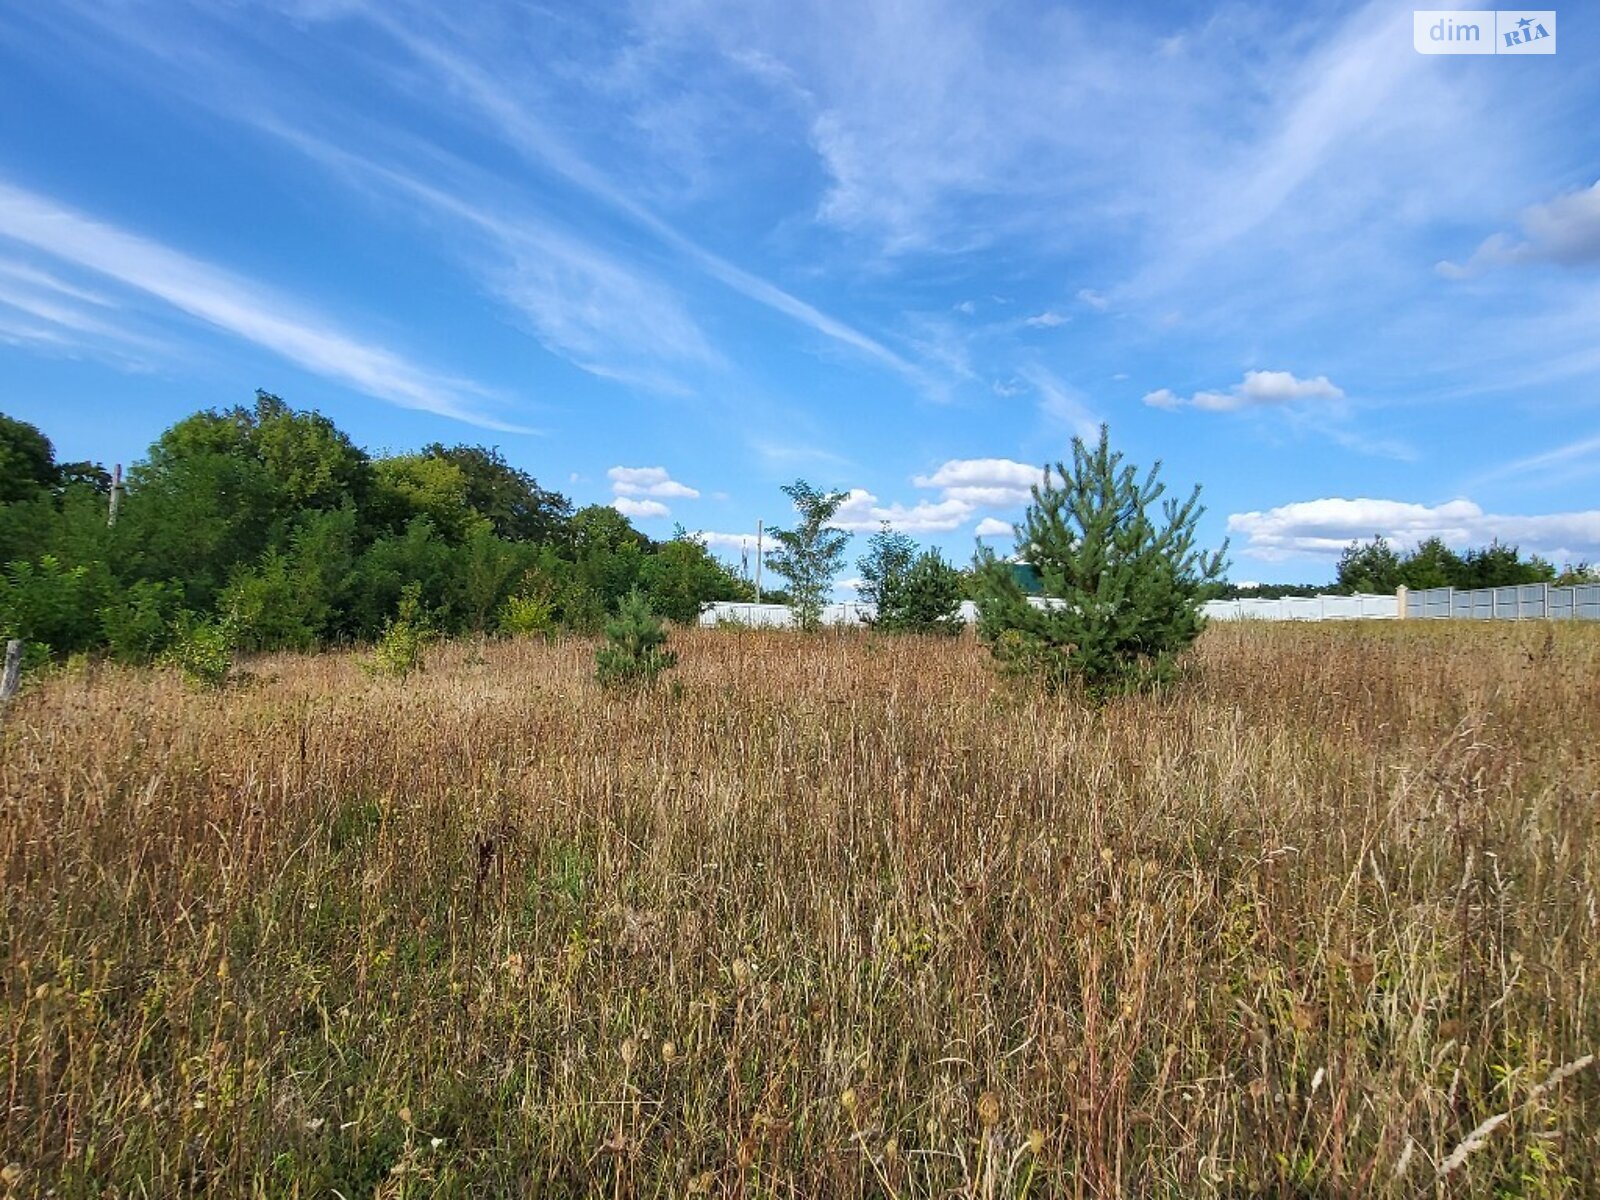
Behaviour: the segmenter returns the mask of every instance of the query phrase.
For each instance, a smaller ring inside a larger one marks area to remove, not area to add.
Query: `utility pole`
[[[123,487],[122,480],[122,468],[120,463],[115,464],[109,502],[108,525],[114,527],[117,521]]]
[[[762,557],[763,522],[758,518],[755,575],[755,600],[758,604],[762,602],[761,581]]]

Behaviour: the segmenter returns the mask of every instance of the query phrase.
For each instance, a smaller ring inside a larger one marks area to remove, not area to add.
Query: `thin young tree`
[[[792,608],[797,626],[807,632],[814,631],[820,624],[822,610],[834,578],[842,566],[850,534],[829,524],[849,495],[844,492],[823,492],[801,478],[781,489],[792,501],[800,520],[794,529],[774,529],[769,532],[777,546],[766,554],[766,565],[789,582]]]
[[[1158,463],[1141,479],[1110,447],[1105,426],[1094,448],[1074,438],[1072,463],[1046,467],[1043,481],[1036,485],[1017,542],[1017,553],[1039,574],[1044,603],[1030,603],[1009,563],[998,560],[989,548],[979,549],[976,578],[979,633],[1005,668],[1040,677],[1047,687],[1080,686],[1095,697],[1168,679],[1178,655],[1195,640],[1202,628],[1202,588],[1222,577],[1226,547],[1210,555],[1195,549],[1195,528],[1202,513],[1198,485],[1185,502],[1166,497]]]

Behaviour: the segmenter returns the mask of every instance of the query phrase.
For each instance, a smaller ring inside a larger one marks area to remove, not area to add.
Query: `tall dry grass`
[[[1599,1048],[1600,628],[1391,626],[1217,627],[1205,634],[1189,678],[1169,693],[1089,708],[1002,685],[973,643],[696,630],[678,635],[680,687],[632,700],[600,692],[587,643],[439,647],[420,682],[373,681],[349,655],[260,659],[252,686],[201,696],[163,674],[104,669],[42,683],[6,713],[1,784],[0,1189],[17,1196],[850,1195],[1288,1196],[1576,1195],[1600,1192],[1600,1081],[1592,1064],[1557,1071]]]

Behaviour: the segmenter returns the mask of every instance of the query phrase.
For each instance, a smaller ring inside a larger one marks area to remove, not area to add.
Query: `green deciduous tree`
[[[543,543],[563,543],[568,535],[567,523],[573,514],[571,503],[563,494],[542,488],[533,476],[509,465],[498,449],[465,445],[448,447],[435,443],[425,447],[422,455],[454,464],[465,481],[467,503],[478,514],[489,521],[495,534],[504,540]]]
[[[66,566],[53,555],[45,554],[37,564],[21,560],[7,564],[0,576],[0,642],[12,637],[48,646],[52,652],[63,655],[90,649],[100,638],[99,606],[105,591],[104,581],[86,566]]]
[[[373,515],[384,528],[395,531],[401,530],[416,517],[426,517],[436,532],[449,544],[460,544],[479,526],[488,527],[488,522],[473,510],[469,502],[468,482],[460,467],[451,461],[422,454],[401,454],[378,459],[373,463],[374,483]]]
[[[119,591],[103,605],[99,613],[105,646],[118,661],[142,665],[155,661],[171,643],[182,611],[183,591],[177,584],[168,582],[138,581]]]
[[[1221,577],[1226,548],[1210,555],[1195,549],[1195,527],[1201,514],[1198,486],[1185,502],[1165,497],[1158,463],[1142,478],[1111,449],[1104,426],[1095,447],[1074,438],[1072,465],[1057,464],[1035,488],[1017,542],[1018,552],[1038,571],[1045,605],[1031,605],[1010,567],[986,548],[979,550],[976,586],[980,635],[1005,668],[1039,677],[1048,687],[1077,684],[1096,695],[1166,679],[1178,655],[1193,642],[1204,624],[1199,610],[1201,587]]]
[[[283,550],[306,513],[367,504],[371,485],[371,467],[366,455],[321,414],[293,411],[276,396],[259,391],[254,407],[199,413],[175,424],[152,446],[148,459],[130,471],[128,497],[116,534],[131,577],[181,581],[191,608],[210,609],[237,568],[253,566],[270,546]]]
[[[739,599],[743,593],[740,581],[710,553],[705,543],[678,526],[671,540],[663,543],[642,564],[640,580],[656,612],[678,624],[693,624],[707,602]]]
[[[801,520],[793,529],[774,529],[769,532],[777,548],[767,552],[766,565],[788,581],[796,625],[802,630],[813,631],[819,626],[822,611],[834,579],[843,563],[850,533],[828,525],[849,495],[844,492],[823,492],[801,478],[781,489],[791,500]]]
[[[916,542],[907,534],[894,530],[888,522],[883,522],[878,530],[869,539],[866,553],[857,559],[857,568],[862,582],[858,594],[861,600],[881,608],[910,570],[917,557],[918,549]]]
[[[52,490],[60,482],[52,443],[36,426],[0,413],[0,503],[10,504]]]
[[[1349,593],[1380,593],[1393,592],[1402,583],[1401,558],[1382,536],[1376,536],[1368,543],[1352,542],[1340,556],[1336,577],[1339,590]]]

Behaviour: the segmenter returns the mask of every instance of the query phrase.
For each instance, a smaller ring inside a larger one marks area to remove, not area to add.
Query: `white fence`
[[[1332,620],[1418,618],[1499,619],[1600,619],[1600,583],[1563,587],[1541,584],[1467,590],[1445,588],[1388,594],[1321,595],[1309,597],[1247,598],[1208,601],[1201,610],[1211,620],[1325,621]],[[725,622],[757,627],[784,628],[794,623],[792,611],[787,605],[722,602],[709,605],[699,618],[703,627]],[[824,625],[860,626],[871,621],[876,606],[861,601],[825,605],[821,617]],[[960,616],[969,625],[977,620],[976,605],[969,600],[961,605]],[[1049,602],[1042,597],[1029,597],[1031,603],[1044,608]]]
[[[733,602],[713,602],[700,614],[699,625],[709,627],[724,623],[767,628],[785,628],[791,626],[794,620],[792,609],[788,605]],[[860,626],[869,623],[876,612],[876,605],[864,602],[844,602],[825,605],[820,616],[824,625]],[[977,620],[977,606],[969,600],[960,605],[960,619],[969,624]]]
[[[1399,603],[1395,595],[1357,593],[1352,595],[1321,595],[1309,597],[1247,598],[1208,601],[1202,607],[1203,614],[1211,620],[1268,620],[1313,621],[1353,619],[1396,619],[1400,616]]]
[[[1600,619],[1600,583],[1560,587],[1544,583],[1492,588],[1470,589],[1440,588],[1408,592],[1404,598],[1406,617],[1444,619]]]
[[[1201,607],[1207,619],[1236,620],[1244,619],[1314,621],[1344,619],[1392,619],[1400,615],[1395,595],[1358,594],[1274,599],[1246,599],[1209,601]],[[786,628],[793,624],[793,614],[788,605],[719,602],[709,605],[700,615],[699,624],[710,627],[725,623],[767,628]],[[870,622],[876,606],[863,602],[844,602],[824,606],[821,618],[823,625],[861,626]],[[977,620],[977,607],[968,600],[960,605],[960,618],[969,625]],[[1051,603],[1044,597],[1030,597],[1029,602],[1040,608]]]

